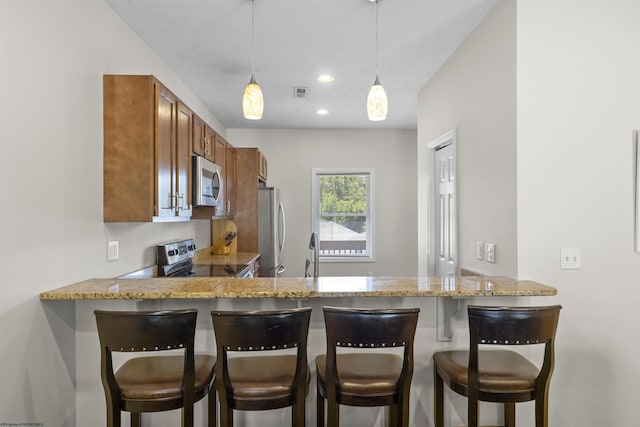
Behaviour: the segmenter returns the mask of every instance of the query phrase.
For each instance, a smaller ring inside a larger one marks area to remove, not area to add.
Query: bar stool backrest
[[[546,390],[554,367],[554,344],[561,305],[538,307],[496,307],[468,305],[468,309],[470,340],[469,363],[469,397],[474,398],[478,388],[478,354],[480,345],[523,345],[544,344],[545,348],[543,362],[536,383],[536,388]]]
[[[220,355],[228,351],[258,351],[282,349],[298,347],[306,349],[308,329],[310,319],[311,307],[290,310],[274,311],[212,311],[212,316],[217,346]]]
[[[325,324],[329,346],[327,350],[331,352],[331,347],[374,348],[412,346],[416,328],[419,309],[368,309],[354,308],[324,307]]]

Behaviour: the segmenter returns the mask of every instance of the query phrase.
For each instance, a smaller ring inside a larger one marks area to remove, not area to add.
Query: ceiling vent
[[[310,94],[310,91],[308,87],[293,87],[294,91],[293,94],[294,98],[308,98]]]

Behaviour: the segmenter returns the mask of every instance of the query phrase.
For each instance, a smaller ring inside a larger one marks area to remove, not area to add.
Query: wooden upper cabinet
[[[105,75],[103,79],[104,103],[104,222],[139,222],[189,220],[191,212],[191,165],[193,113],[170,91],[152,76]]]
[[[207,159],[215,163],[214,160],[214,151],[215,135],[215,131],[205,124],[204,129],[204,151],[202,155]]]
[[[154,215],[158,217],[168,217],[175,216],[175,205],[174,194],[175,182],[173,148],[175,144],[177,100],[166,88],[154,82],[155,92],[156,133],[155,144],[155,166],[156,188],[155,202],[156,206]],[[135,168],[136,164],[131,164],[131,168]],[[112,180],[117,177],[108,177]],[[123,122],[121,126],[127,126]],[[105,164],[107,159],[105,155]],[[105,183],[107,178],[105,175]],[[122,191],[126,191],[124,187]]]
[[[226,166],[225,162],[226,156],[226,140],[216,133],[215,132],[214,143],[214,163],[221,168],[221,175],[223,178],[222,190],[219,199],[219,204],[215,210],[215,217],[226,217],[227,213],[226,177]]]
[[[196,155],[204,156],[205,150],[205,122],[198,116],[194,114],[193,117],[193,128],[192,143],[193,153],[198,154]]]
[[[190,217],[192,209],[192,162],[191,158],[192,152],[192,134],[193,112],[185,105],[178,100],[176,145],[175,152],[176,165],[174,173],[176,182],[175,188],[176,206],[177,210],[176,215]]]
[[[226,145],[225,158],[225,175],[226,181],[225,185],[226,197],[226,217],[233,217],[236,213],[237,209],[236,202],[236,178],[237,170],[236,149],[231,144],[227,143]]]
[[[214,157],[213,162],[221,167],[224,167],[225,158],[226,154],[226,149],[227,141],[220,135],[214,132]]]
[[[236,147],[236,181],[237,185],[236,206],[236,213],[234,217],[234,221],[239,231],[242,230],[242,236],[237,239],[237,250],[240,252],[253,252],[258,251],[258,188],[264,185],[266,180],[266,159],[257,148],[244,148]]]
[[[258,170],[258,177],[261,181],[266,183],[267,179],[267,160],[265,156],[258,150],[258,163],[259,161]]]

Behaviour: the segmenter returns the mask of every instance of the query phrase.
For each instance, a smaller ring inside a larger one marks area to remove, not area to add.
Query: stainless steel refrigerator
[[[280,198],[280,194],[278,189],[274,187],[259,188],[258,195],[258,237],[259,251],[261,255],[260,260],[260,276],[280,276],[285,270],[281,257],[282,251],[285,241],[285,217],[284,208]]]

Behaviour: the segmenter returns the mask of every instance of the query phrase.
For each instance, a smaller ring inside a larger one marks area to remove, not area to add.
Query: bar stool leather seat
[[[181,386],[184,369],[183,356],[159,356],[155,357],[144,357],[129,359],[115,372],[115,377],[120,387],[121,396],[125,399],[156,399],[179,398],[182,394]],[[211,355],[194,355],[195,373],[194,396],[196,401],[205,396],[212,382],[216,358]]]
[[[536,307],[487,307],[468,305],[470,343],[469,350],[447,350],[434,353],[434,427],[444,427],[444,399],[443,384],[447,384],[453,391],[468,397],[468,427],[478,427],[478,401],[504,403],[504,427],[515,427],[515,403],[535,400],[536,427],[546,427],[548,423],[548,391],[554,363],[554,344],[560,306]],[[540,368],[518,352],[503,349],[489,350],[483,347],[534,345],[544,345],[544,359]]]
[[[401,375],[404,361],[399,355],[391,354],[362,353],[360,354],[344,354],[340,355],[338,367],[339,388],[341,394],[355,396],[374,396],[389,395],[395,393],[397,382]],[[326,370],[326,355],[319,355],[316,360],[319,384],[324,393],[326,393],[326,379],[324,374]]]
[[[276,356],[236,357],[228,360],[229,377],[233,385],[234,398],[240,406],[249,405],[251,401],[267,399],[289,399],[292,392],[292,386],[294,382],[297,359],[296,355],[280,355]],[[310,383],[310,374],[307,370],[306,384]]]
[[[479,371],[483,373],[478,378],[478,387],[481,393],[493,390],[532,392],[535,388],[535,382],[539,372],[538,368],[530,361],[518,353],[512,351],[498,350],[485,350],[479,352]],[[460,350],[437,352],[433,357],[441,373],[446,376],[445,383],[450,383],[466,389],[468,382],[468,352]]]

